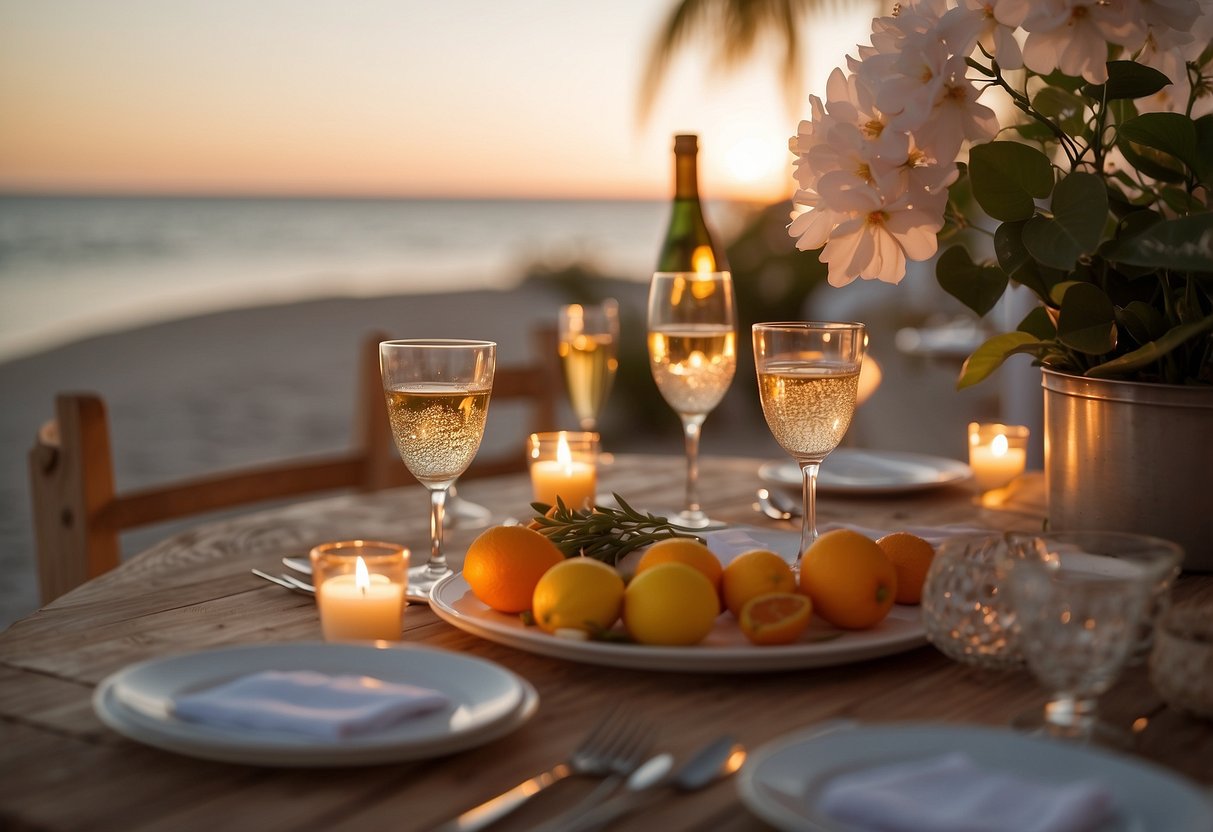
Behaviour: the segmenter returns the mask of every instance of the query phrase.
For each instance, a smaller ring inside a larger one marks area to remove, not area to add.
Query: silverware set
[[[284,572],[277,575],[271,574],[253,567],[250,571],[256,576],[291,591],[315,597],[315,587],[311,582],[298,577],[290,572]],[[293,557],[282,557],[282,564],[295,573],[311,576],[312,571],[311,563],[308,559]],[[430,600],[428,594],[411,586],[406,589],[405,597],[408,602],[428,604]]]
[[[652,802],[664,787],[686,792],[696,791],[739,770],[745,758],[745,749],[730,736],[717,738],[689,757],[681,766],[674,768],[674,756],[666,752],[651,754],[655,727],[647,720],[635,718],[622,708],[614,710],[598,723],[565,760],[435,828],[431,832],[476,832],[503,818],[540,792],[571,776],[601,777],[598,786],[574,806],[536,827],[532,832],[595,832]]]
[[[779,521],[786,521],[801,517],[804,512],[799,497],[793,497],[787,493],[778,489],[769,489],[764,487],[757,489],[754,508],[768,518]]]

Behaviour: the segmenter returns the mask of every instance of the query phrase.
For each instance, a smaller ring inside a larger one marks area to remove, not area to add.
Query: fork
[[[592,729],[566,760],[435,828],[431,832],[476,832],[512,812],[537,793],[566,778],[575,775],[599,776],[604,778],[594,795],[609,781],[612,787],[633,770],[645,759],[652,744],[653,727],[645,721],[633,719],[623,708],[616,708]]]

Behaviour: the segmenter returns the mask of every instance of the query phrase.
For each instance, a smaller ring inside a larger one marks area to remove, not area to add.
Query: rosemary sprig
[[[669,522],[667,518],[639,511],[630,506],[618,493],[613,495],[619,509],[596,505],[591,509],[570,509],[558,496],[556,507],[540,502],[530,504],[536,513],[534,521],[538,531],[549,538],[566,557],[585,555],[615,566],[629,552],[661,540],[676,537],[692,538],[704,542],[692,530]]]

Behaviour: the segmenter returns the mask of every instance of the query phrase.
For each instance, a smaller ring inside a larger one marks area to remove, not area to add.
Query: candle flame
[[[1004,456],[1008,453],[1009,445],[1007,438],[1004,434],[998,434],[992,439],[990,448],[992,455],[998,457]]]
[[[363,559],[361,556],[357,556],[355,568],[355,586],[365,595],[370,585],[370,579],[369,572]]]
[[[556,452],[556,461],[566,473],[571,475],[572,471],[572,455],[567,440],[565,432],[562,431],[559,436]]]

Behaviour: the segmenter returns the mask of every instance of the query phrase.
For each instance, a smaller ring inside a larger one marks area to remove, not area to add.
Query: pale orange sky
[[[671,134],[690,131],[701,134],[701,185],[707,197],[776,199],[791,193],[790,156],[785,146],[803,112],[788,112],[772,58],[725,77],[713,72],[701,52],[676,62],[651,117],[642,127],[635,118],[640,75],[653,38],[672,3],[662,0],[572,3],[555,0],[251,0],[104,0],[0,0],[0,191],[274,193],[482,197],[665,197],[669,192]],[[826,74],[867,31],[866,14],[811,26],[805,89],[820,90]]]

